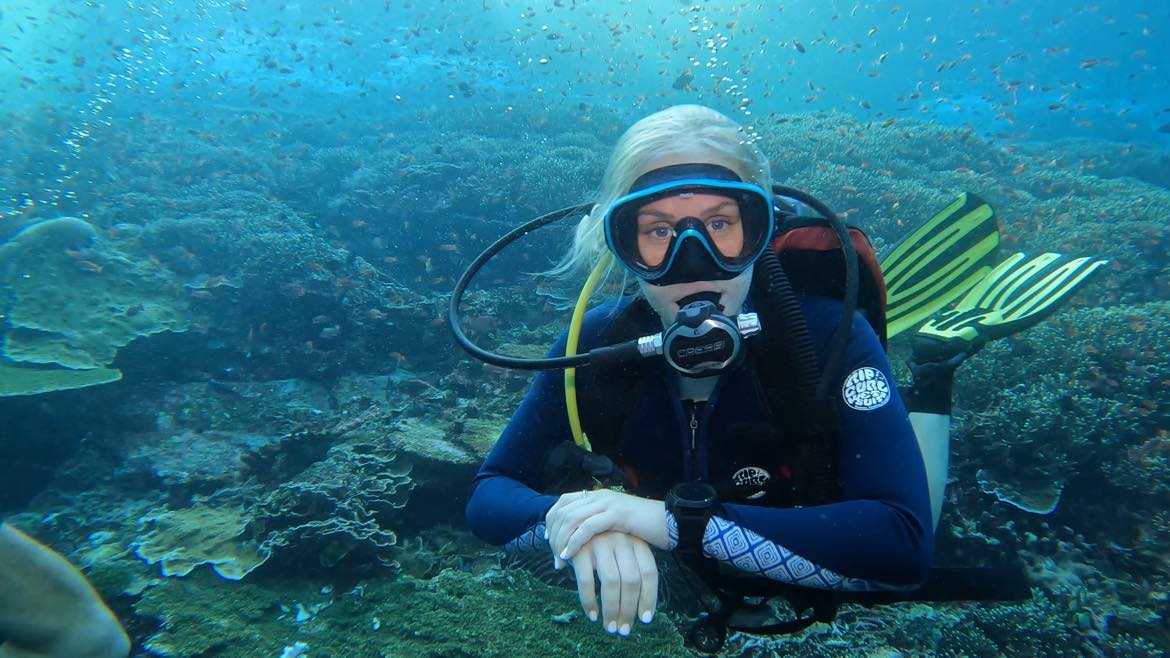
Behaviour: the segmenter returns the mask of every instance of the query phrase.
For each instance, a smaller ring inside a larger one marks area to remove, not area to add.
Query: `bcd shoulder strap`
[[[777,254],[796,294],[810,294],[841,300],[845,288],[843,257],[836,234],[825,219],[817,217],[790,216],[780,221],[772,243],[773,249]],[[878,258],[866,234],[858,227],[848,226],[850,235],[859,260],[860,270],[858,297],[858,305],[885,347],[887,339],[886,307],[887,293]]]

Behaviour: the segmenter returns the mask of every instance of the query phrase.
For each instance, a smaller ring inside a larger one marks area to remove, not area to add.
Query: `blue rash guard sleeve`
[[[559,497],[539,493],[525,483],[539,481],[547,453],[558,444],[572,439],[565,402],[563,370],[540,370],[526,395],[482,465],[472,483],[466,514],[467,523],[474,534],[489,543],[519,550],[532,550],[546,548],[543,536],[544,517]],[[586,314],[581,333],[580,351],[586,351],[625,304],[620,300],[601,305]],[[568,336],[563,332],[548,352],[549,357],[564,355]]]
[[[539,493],[524,483],[538,481],[545,457],[550,449],[562,441],[572,439],[567,425],[564,398],[563,372],[547,370],[537,373],[532,385],[473,480],[471,492],[466,510],[466,520],[473,533],[488,543],[502,545],[510,541],[543,541],[543,532],[535,533],[536,525],[543,525],[545,515],[559,497]],[[552,357],[563,355],[565,342],[562,337],[549,353]],[[525,537],[525,532],[532,533],[533,537]]]
[[[837,473],[842,503],[787,509],[724,503],[706,528],[704,551],[741,569],[779,579],[828,588],[855,589],[921,584],[929,572],[933,550],[928,485],[919,449],[882,346],[866,320],[856,314],[838,392],[840,435],[837,450]],[[840,313],[840,303],[802,299],[811,334],[822,338],[820,349],[823,363],[826,343]]]

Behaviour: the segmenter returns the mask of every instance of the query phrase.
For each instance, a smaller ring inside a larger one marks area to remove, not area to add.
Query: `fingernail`
[[[641,621],[647,624],[651,622],[652,618],[652,611],[647,610],[642,613],[641,617]]]
[[[619,630],[619,634],[623,636],[628,636],[630,632],[630,624],[623,624]]]
[[[567,552],[567,548],[563,550],[559,556],[560,560],[567,560],[568,558]]]
[[[591,622],[596,622],[598,617],[598,613],[594,610],[590,610],[587,614]]]
[[[554,558],[553,565],[554,571],[559,571],[560,569],[560,565],[558,560]]]
[[[617,625],[616,621],[612,621],[608,624],[607,629],[607,631],[612,634],[616,632],[617,630]]]
[[[545,540],[547,541],[549,538],[549,534],[547,528],[546,528],[543,535]]]

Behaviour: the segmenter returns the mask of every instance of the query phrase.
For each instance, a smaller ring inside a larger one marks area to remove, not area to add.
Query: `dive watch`
[[[669,490],[665,502],[666,508],[675,518],[679,532],[677,551],[702,554],[702,539],[707,525],[718,503],[718,496],[714,487],[704,482],[695,481],[677,484]]]

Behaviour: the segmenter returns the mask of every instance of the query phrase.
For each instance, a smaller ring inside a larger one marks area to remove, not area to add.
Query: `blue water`
[[[1,17],[0,106],[10,132],[49,108],[63,113],[37,164],[47,175],[42,189],[3,189],[8,205],[70,196],[69,184],[51,181],[75,175],[76,158],[97,132],[126,129],[117,119],[144,112],[188,114],[197,127],[201,115],[266,108],[291,118],[339,112],[407,126],[428,112],[455,112],[484,102],[504,113],[509,106],[537,104],[566,109],[581,103],[606,105],[631,118],[680,101],[706,103],[751,124],[754,116],[805,111],[842,111],[864,119],[912,118],[969,128],[1010,142],[1082,137],[1168,148],[1170,124],[1170,8],[1161,3],[1117,2],[693,2],[553,2],[539,6],[521,2],[333,2],[77,2],[9,2]],[[8,167],[19,166],[29,154],[12,150],[12,140],[1,152]],[[694,78],[689,85],[672,86],[685,72]]]

